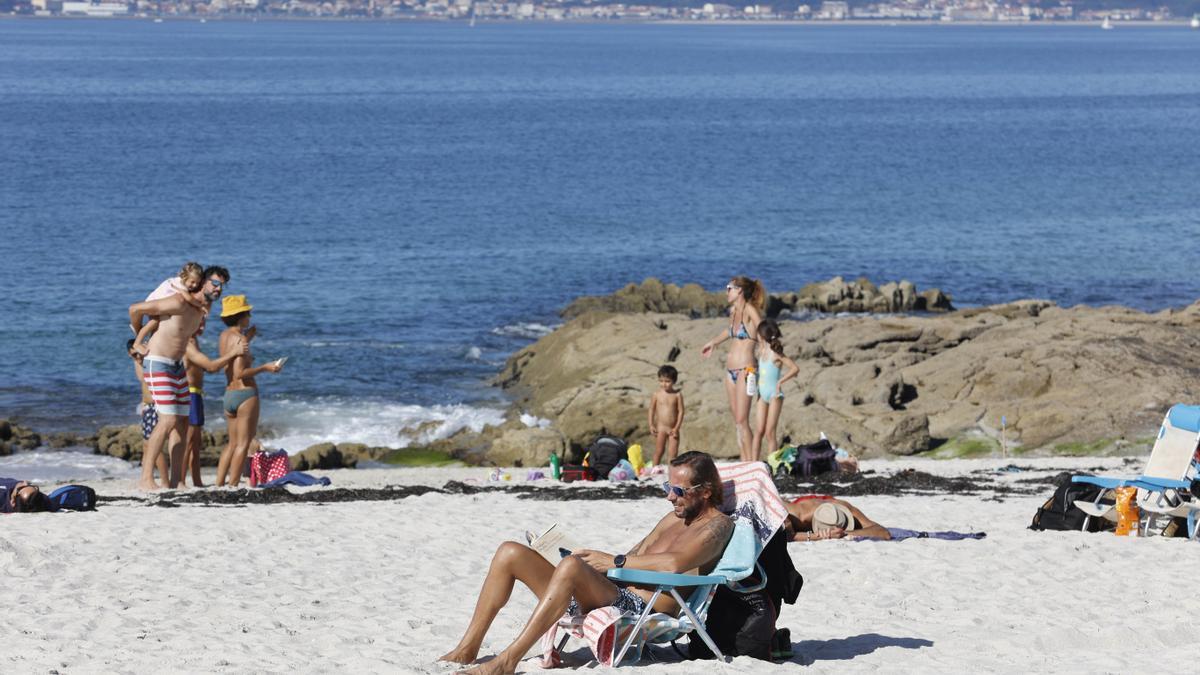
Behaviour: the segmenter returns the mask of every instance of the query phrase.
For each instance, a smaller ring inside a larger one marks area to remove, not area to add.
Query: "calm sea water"
[[[605,293],[648,276],[718,288],[734,273],[762,276],[769,288],[789,289],[837,274],[942,287],[965,305],[1041,296],[1066,304],[1121,303],[1149,310],[1190,303],[1200,294],[1195,268],[1200,219],[1200,34],[1181,28],[850,26],[489,25],[2,20],[0,24],[0,225],[0,417],[17,417],[45,431],[131,421],[138,390],[125,355],[126,309],[190,258],[231,268],[231,292],[248,294],[261,332],[255,354],[292,358],[283,376],[264,376],[265,418],[291,450],[325,438],[397,445],[416,421],[445,420],[441,433],[494,419],[502,401],[485,382],[511,352],[556,324],[556,311],[579,294]],[[201,344],[215,350],[215,330]]]

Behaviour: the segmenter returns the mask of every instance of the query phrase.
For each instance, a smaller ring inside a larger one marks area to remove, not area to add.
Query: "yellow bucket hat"
[[[222,308],[221,317],[227,317],[242,313],[252,311],[252,305],[247,304],[245,295],[233,295],[222,298]]]

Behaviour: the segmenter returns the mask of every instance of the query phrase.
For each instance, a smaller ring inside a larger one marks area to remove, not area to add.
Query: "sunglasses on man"
[[[664,482],[662,485],[664,492],[668,497],[672,495],[678,498],[689,492],[701,487],[701,485],[695,485],[688,487],[682,487],[670,484],[669,482]]]

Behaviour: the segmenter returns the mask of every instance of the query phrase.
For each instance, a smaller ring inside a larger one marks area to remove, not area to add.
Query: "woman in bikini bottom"
[[[258,396],[258,392],[257,388],[246,388],[248,389],[230,390],[226,390],[223,398],[224,408],[225,412],[230,415],[236,415],[239,407],[248,400]]]
[[[753,392],[747,392],[746,379],[755,362],[754,337],[765,306],[766,292],[761,282],[744,276],[733,278],[726,287],[727,300],[730,304],[730,324],[726,330],[703,346],[702,356],[709,357],[716,346],[726,341],[732,341],[726,360],[725,368],[728,379],[725,386],[734,423],[741,461],[758,460],[752,448],[752,430],[749,423],[749,415]]]

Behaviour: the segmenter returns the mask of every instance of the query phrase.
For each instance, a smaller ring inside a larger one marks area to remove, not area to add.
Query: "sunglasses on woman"
[[[673,485],[668,482],[664,482],[662,485],[664,492],[667,496],[673,495],[676,497],[682,497],[684,494],[703,486],[699,485],[694,485],[686,488]]]

